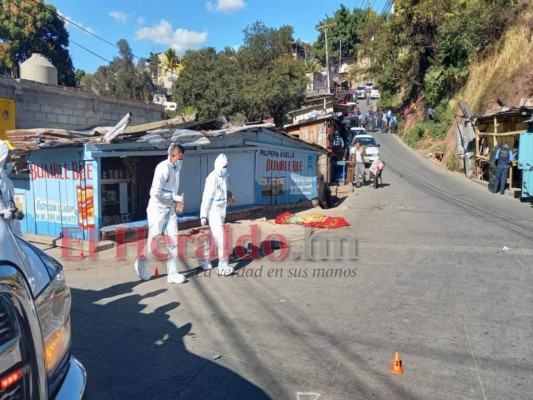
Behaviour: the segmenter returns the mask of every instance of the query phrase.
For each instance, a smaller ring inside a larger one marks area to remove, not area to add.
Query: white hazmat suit
[[[226,276],[232,274],[234,269],[228,265],[228,258],[229,254],[225,254],[225,242],[224,227],[227,203],[227,181],[228,174],[227,169],[228,165],[227,158],[224,154],[219,154],[215,161],[214,170],[210,173],[206,179],[202,200],[200,212],[200,216],[202,225],[206,225],[206,219],[208,219],[211,233],[211,237],[213,237],[218,253],[219,262],[218,265],[218,274]],[[211,265],[209,261],[209,252],[210,246],[205,246],[204,249],[203,259],[199,261],[201,267],[205,270],[210,269]]]
[[[2,215],[11,231],[18,236],[22,236],[20,229],[20,225],[19,221],[13,219],[14,215],[12,210],[15,208],[14,195],[14,184],[8,176],[9,172],[6,163],[9,153],[9,149],[6,143],[2,140],[0,140],[0,214]]]
[[[174,165],[169,161],[173,150],[177,148],[177,144],[172,144],[167,151],[169,155],[168,159],[159,163],[156,167],[150,192],[150,198],[147,209],[148,235],[143,257],[138,258],[135,263],[135,269],[137,273],[142,280],[149,280],[151,276],[146,267],[153,256],[153,251],[156,247],[157,241],[153,239],[160,235],[166,235],[166,243],[168,252],[167,267],[167,281],[170,283],[184,283],[185,277],[178,272],[177,264],[179,263],[177,251],[178,227],[176,209],[177,202],[182,202],[183,198],[178,194],[180,175],[182,160],[178,160]],[[163,243],[163,238],[159,240]]]

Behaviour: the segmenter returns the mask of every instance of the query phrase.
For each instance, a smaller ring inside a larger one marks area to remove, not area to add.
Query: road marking
[[[297,400],[315,400],[319,399],[320,395],[319,393],[307,392],[308,393],[297,392]]]

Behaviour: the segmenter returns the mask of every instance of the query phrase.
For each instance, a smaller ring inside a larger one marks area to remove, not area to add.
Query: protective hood
[[[228,163],[226,155],[222,153],[218,155],[215,161],[214,168],[214,170],[217,175],[217,176],[222,177],[227,175],[227,167]],[[224,174],[224,170],[226,171]]]
[[[4,195],[8,189],[8,179],[7,174],[8,176],[7,170],[5,167],[5,163],[9,153],[9,149],[6,143],[2,140],[0,140],[0,194]]]
[[[5,164],[5,162],[9,153],[9,149],[6,143],[2,140],[0,140],[0,173],[4,170]]]

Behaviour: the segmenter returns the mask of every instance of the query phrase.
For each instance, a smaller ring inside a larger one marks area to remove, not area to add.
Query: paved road
[[[89,399],[416,399],[533,399],[533,306],[533,222],[531,206],[505,196],[491,194],[484,187],[443,170],[407,149],[395,136],[376,134],[386,165],[383,176],[384,188],[376,190],[365,187],[350,193],[336,208],[322,212],[347,218],[352,227],[325,233],[334,239],[357,237],[357,260],[294,260],[292,256],[280,262],[266,257],[253,261],[238,261],[239,275],[229,278],[195,275],[193,261],[187,261],[189,279],[184,285],[168,286],[163,278],[140,283],[132,272],[131,261],[109,258],[67,264],[67,276],[73,292],[73,352],[87,367]],[[301,251],[310,233],[297,227],[277,226],[269,221],[243,221],[233,226],[237,234],[249,231],[251,223],[259,224],[261,237],[276,231],[289,238],[292,251]],[[395,351],[399,351],[405,369],[402,376],[389,372]]]

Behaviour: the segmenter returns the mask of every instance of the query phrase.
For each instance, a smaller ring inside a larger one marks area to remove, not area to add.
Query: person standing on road
[[[392,114],[390,122],[390,130],[392,134],[395,134],[397,129],[397,118],[396,114]]]
[[[495,160],[497,160],[496,173],[496,177],[492,191],[494,193],[499,192],[502,196],[504,193],[508,174],[509,166],[514,160],[513,153],[509,147],[508,143],[506,141],[502,146],[497,149],[495,155]]]
[[[363,116],[359,110],[357,114],[357,119],[358,127],[362,127],[363,123]]]
[[[185,149],[177,143],[172,143],[168,149],[168,158],[157,165],[154,174],[152,185],[150,191],[150,198],[147,209],[148,230],[148,236],[144,252],[135,262],[135,270],[141,280],[148,280],[152,277],[146,268],[153,255],[153,249],[156,244],[155,239],[160,235],[166,234],[165,241],[168,250],[167,269],[167,283],[181,283],[185,281],[185,277],[178,272],[177,265],[179,261],[177,255],[178,225],[176,212],[178,208],[183,209],[183,195],[178,195],[179,183]]]
[[[387,132],[389,127],[388,124],[388,122],[387,113],[383,113],[382,118],[381,124],[381,128],[382,132]]]
[[[354,175],[355,179],[355,183],[356,187],[361,187],[361,176],[363,185],[365,181],[365,176],[364,151],[361,147],[361,143],[358,141],[355,146],[355,150],[350,159],[350,164],[355,167]]]
[[[13,165],[9,163],[10,153],[8,146],[3,140],[0,140],[0,213],[6,222],[12,233],[18,236],[22,236],[22,233],[20,229],[20,223],[15,217],[16,206],[14,200],[14,184],[8,176],[11,172]]]
[[[226,239],[224,228],[226,213],[226,208],[228,203],[235,205],[236,203],[231,192],[227,192],[228,163],[226,155],[222,153],[216,158],[213,170],[206,179],[200,211],[201,225],[206,226],[209,220],[210,232],[211,236],[214,240],[218,254],[218,274],[225,276],[231,275],[235,268],[228,266],[229,248],[226,252]],[[200,267],[204,270],[208,270],[212,268],[209,258],[210,246],[205,245],[204,250],[203,259],[199,260]]]

